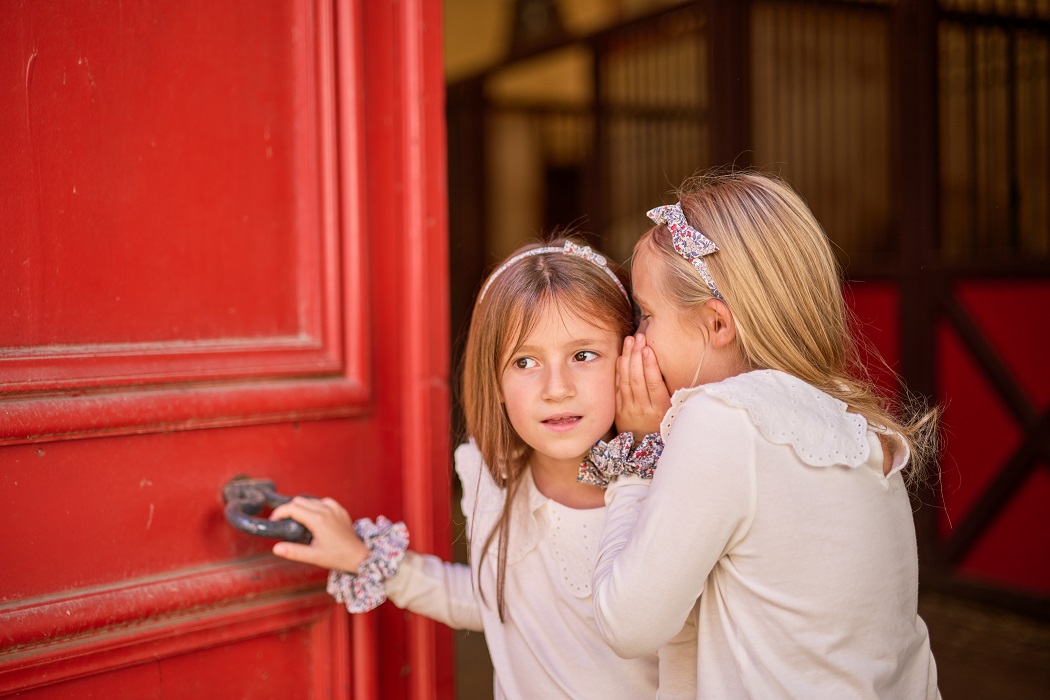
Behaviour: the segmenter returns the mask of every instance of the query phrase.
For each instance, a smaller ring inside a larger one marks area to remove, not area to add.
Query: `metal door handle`
[[[234,528],[253,535],[306,544],[311,542],[313,534],[300,523],[289,518],[273,521],[255,516],[266,506],[272,508],[290,501],[291,497],[276,493],[274,481],[263,479],[253,479],[245,477],[236,477],[225,485],[223,492],[226,519]]]

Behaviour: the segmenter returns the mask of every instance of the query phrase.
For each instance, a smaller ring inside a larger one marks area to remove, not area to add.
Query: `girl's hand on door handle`
[[[337,502],[329,497],[320,499],[298,496],[287,503],[276,507],[270,515],[270,520],[290,518],[304,525],[314,536],[309,545],[280,542],[275,544],[272,551],[277,556],[294,561],[310,564],[323,568],[355,573],[359,565],[369,557],[370,550],[355,532],[352,519],[347,511]]]

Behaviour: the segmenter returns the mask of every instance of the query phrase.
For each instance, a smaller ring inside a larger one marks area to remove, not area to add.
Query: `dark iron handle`
[[[270,480],[236,477],[226,484],[223,490],[226,520],[235,528],[249,534],[292,542],[308,544],[312,541],[312,534],[300,523],[289,518],[273,521],[255,516],[266,506],[272,508],[290,501],[291,497],[276,493],[274,482]]]

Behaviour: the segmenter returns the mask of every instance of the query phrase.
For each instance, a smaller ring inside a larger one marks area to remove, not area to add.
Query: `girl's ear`
[[[713,298],[705,302],[702,315],[703,321],[709,334],[711,346],[717,348],[726,347],[732,344],[736,338],[735,320],[731,310],[721,299]]]

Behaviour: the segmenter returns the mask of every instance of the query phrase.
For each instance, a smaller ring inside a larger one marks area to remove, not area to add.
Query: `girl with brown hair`
[[[678,653],[691,667],[696,642],[687,629],[674,645],[627,660],[619,659],[602,639],[595,624],[590,589],[599,535],[605,523],[604,490],[595,484],[576,481],[581,464],[599,442],[611,436],[615,409],[615,371],[622,340],[633,331],[633,311],[626,290],[602,257],[568,239],[522,248],[489,276],[475,304],[465,353],[462,398],[470,440],[455,451],[456,470],[464,487],[462,505],[470,541],[469,566],[407,551],[407,533],[401,523],[359,521],[355,525],[342,507],[329,499],[298,499],[275,510],[273,518],[292,517],[314,533],[311,546],[277,543],[274,554],[332,569],[328,589],[354,613],[372,608],[388,596],[395,604],[457,628],[484,631],[492,660],[496,698],[651,698],[657,696],[658,664]],[[660,697],[692,695],[689,674],[676,674],[679,686],[660,688]]]

